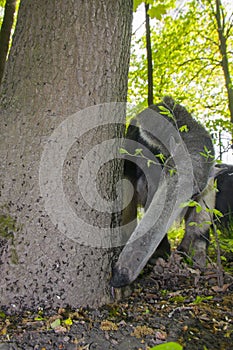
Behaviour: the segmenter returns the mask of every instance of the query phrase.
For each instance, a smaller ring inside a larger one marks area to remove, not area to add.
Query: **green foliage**
[[[168,234],[168,238],[170,242],[172,247],[175,248],[177,247],[179,243],[182,239],[184,235],[185,229],[184,219],[181,224],[176,224],[178,223],[173,224],[171,228],[169,229]]]
[[[129,155],[130,154],[126,149],[120,148],[119,151],[120,154],[128,154]]]
[[[206,126],[216,138],[220,130],[227,130],[231,133],[232,127],[228,105],[228,99],[225,80],[221,64],[222,59],[219,47],[218,27],[216,23],[215,11],[215,0],[208,1],[204,0],[200,1],[191,0],[183,3],[174,10],[169,11],[169,6],[166,15],[162,15],[161,21],[152,20],[152,47],[154,74],[153,78],[155,103],[166,95],[171,95],[180,103],[186,104],[192,114]],[[138,103],[147,107],[147,78],[146,43],[145,36],[139,39],[133,38],[133,43],[129,79],[129,89],[128,98],[130,102]],[[223,5],[222,12],[225,17],[225,34],[228,53],[230,75],[233,76],[233,57],[230,53],[233,49],[233,26],[229,19],[233,10],[233,6],[229,3],[227,12]],[[157,7],[165,3],[165,7],[167,2],[156,1]],[[205,157],[211,157],[209,153],[204,151]],[[153,12],[152,5],[150,11]]]
[[[196,208],[196,212],[199,213],[202,211],[202,206],[197,201],[190,199],[190,200],[186,202],[181,204],[180,207],[183,208],[190,207],[194,207]]]
[[[70,326],[74,323],[73,322],[71,318],[70,317],[68,318],[63,321],[65,325]]]
[[[176,295],[176,296],[169,298],[169,302],[180,303],[184,303],[186,299],[186,297],[181,295]]]
[[[171,168],[170,170],[169,168],[169,173],[170,177],[171,177],[178,172],[177,171],[175,168]]]
[[[167,342],[169,343],[160,344],[152,348],[149,349],[151,350],[182,350],[183,348],[180,344],[173,342]]]
[[[5,4],[5,0],[0,0],[0,27],[1,29],[3,19]]]
[[[224,234],[220,234],[219,238],[220,242],[220,247],[223,252],[224,250],[224,253],[229,253],[233,254],[233,238],[226,238],[225,239]],[[225,260],[224,256],[222,256],[222,260]]]
[[[175,3],[175,1],[173,0],[134,0],[134,3],[133,8],[135,13],[137,9],[142,3],[150,5],[150,8],[148,12],[151,18],[155,18],[161,20],[163,15],[165,15],[170,8],[174,7]]]
[[[136,156],[140,156],[138,155],[142,156],[143,152],[142,154],[142,149],[135,149],[135,153],[133,154]]]
[[[216,232],[218,238],[220,250],[221,258],[221,260],[224,265],[227,269],[228,270],[232,270],[231,264],[229,267],[228,264],[228,260],[227,256],[233,257],[233,221],[231,218],[230,220],[229,227],[226,228],[222,227],[220,229],[215,226],[214,229]],[[211,231],[211,241],[212,243],[209,249],[209,252],[212,259],[215,259],[217,247],[217,243],[215,237],[214,232]],[[215,219],[216,221],[216,216]],[[230,260],[232,259],[231,257]]]
[[[119,148],[119,153],[121,154],[125,154],[129,155],[133,157],[139,157],[144,159],[148,161],[147,162],[148,167],[152,164],[158,165],[157,164],[157,162],[148,158],[143,154],[143,150],[141,149],[135,149],[134,154],[129,153],[126,149],[122,148]],[[163,154],[162,156],[160,153],[159,155],[155,155],[156,158],[157,156],[162,159]]]
[[[205,158],[207,159],[205,160],[210,160],[212,159],[213,161],[214,157],[214,156],[211,152],[205,145],[204,148],[204,152],[200,152],[200,156],[201,155]]]
[[[133,9],[135,13],[137,9],[142,3],[146,3],[145,2],[144,0],[134,0],[133,5]]]
[[[203,302],[204,301],[212,300],[213,298],[213,296],[202,296],[204,297],[200,296],[197,296],[193,303],[195,304],[199,304]]]
[[[61,325],[61,321],[60,318],[58,318],[52,322],[50,326],[51,326],[52,329],[54,329],[60,326]]]
[[[7,239],[9,242],[10,255],[11,263],[16,264],[18,263],[18,257],[17,252],[15,247],[14,234],[19,228],[16,223],[16,220],[9,215],[0,215],[0,240],[3,239]]]
[[[218,210],[214,208],[212,211],[214,215],[216,220],[219,220],[219,218],[223,217],[223,214]]]
[[[166,5],[162,4],[157,4],[159,5],[155,6],[148,10],[148,13],[149,15],[152,19],[155,18],[159,20],[161,20],[163,15],[165,15],[167,13],[167,9]]]
[[[5,319],[6,318],[6,314],[2,311],[0,309],[0,318]]]
[[[10,216],[2,215],[0,215],[0,237],[8,239],[12,239],[13,237],[13,232],[16,231],[16,220]]]
[[[171,111],[167,108],[163,106],[159,106],[160,114],[168,116],[170,118],[175,121],[175,119]]]
[[[166,160],[166,156],[162,153],[157,154],[155,155],[157,159],[158,158],[161,162],[163,164],[164,164]]]
[[[180,132],[188,132],[189,130],[187,126],[188,125],[182,125],[179,129]]]

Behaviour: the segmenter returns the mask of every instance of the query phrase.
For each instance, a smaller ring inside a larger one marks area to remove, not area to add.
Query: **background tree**
[[[154,97],[153,88],[153,63],[152,59],[151,40],[150,21],[150,17],[148,13],[149,9],[149,4],[146,4],[145,2],[145,6],[146,26],[146,40],[147,60],[147,66],[148,86],[148,105],[149,107],[152,103],[153,104]]]
[[[0,144],[2,153],[1,170],[1,219],[5,224],[5,231],[0,233],[1,245],[1,269],[0,273],[1,285],[1,306],[6,305],[13,309],[63,306],[67,304],[74,307],[81,305],[99,305],[109,300],[109,282],[113,253],[112,249],[99,249],[79,244],[63,235],[52,223],[44,209],[44,200],[41,196],[39,185],[39,165],[44,146],[54,129],[71,114],[87,107],[106,102],[126,100],[132,13],[132,0],[116,0],[52,1],[40,0],[36,1],[22,0],[20,6],[17,25],[2,87],[0,128],[1,132]],[[78,165],[90,148],[100,142],[103,136],[107,139],[113,137],[115,128],[107,127],[104,131],[96,129],[80,138],[73,146],[68,155],[63,168],[64,182],[64,190],[69,198],[73,210],[90,224],[108,227],[113,224],[111,215],[96,212],[90,209],[77,191],[75,181]],[[101,172],[103,183],[108,183],[111,195],[113,172],[119,172],[120,168],[114,167],[111,173]],[[51,159],[51,171],[53,171],[53,159]]]

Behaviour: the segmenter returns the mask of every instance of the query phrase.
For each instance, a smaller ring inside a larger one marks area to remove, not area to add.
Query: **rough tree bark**
[[[44,200],[41,196],[39,185],[39,165],[44,146],[54,129],[71,114],[90,106],[106,102],[126,101],[132,14],[132,0],[60,0],[56,1],[36,0],[21,0],[17,25],[2,87],[0,128],[1,132],[0,145],[3,156],[1,166],[1,219],[6,221],[6,232],[0,232],[0,304],[9,307],[9,311],[40,307],[48,308],[67,305],[74,307],[82,305],[98,306],[110,300],[109,282],[113,253],[111,249],[99,249],[79,244],[60,232],[52,223],[44,208]],[[103,132],[95,129],[87,135],[83,135],[71,149],[64,165],[64,190],[69,198],[74,211],[90,223],[108,226],[112,225],[111,215],[93,213],[82,199],[76,188],[75,178],[78,165],[89,149],[101,139]],[[106,138],[111,138],[115,131],[110,127],[104,130]],[[103,182],[110,181],[109,185],[111,193],[111,177],[103,172]]]

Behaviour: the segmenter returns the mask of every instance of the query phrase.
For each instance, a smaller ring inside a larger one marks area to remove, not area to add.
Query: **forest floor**
[[[0,311],[0,350],[48,350],[52,349],[73,350],[108,350],[112,349],[121,350],[147,350],[159,344],[169,342],[178,342],[185,350],[233,350],[233,274],[224,272],[221,280],[221,275],[216,266],[210,266],[203,273],[186,265],[177,254],[173,254],[167,262],[159,258],[155,267],[148,267],[134,284],[134,291],[126,298],[120,302],[110,304],[95,310],[86,308],[76,310],[58,309],[48,316],[41,311],[36,313],[28,312],[16,316],[8,316]],[[232,270],[233,264],[229,262],[228,269]],[[176,349],[174,345],[166,348],[170,350]]]

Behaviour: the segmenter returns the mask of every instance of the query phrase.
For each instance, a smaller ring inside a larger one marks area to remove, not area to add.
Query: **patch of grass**
[[[168,233],[168,238],[170,242],[172,248],[176,248],[181,241],[184,235],[185,231],[185,226],[184,219],[181,224],[179,223],[174,223],[173,225],[170,229]]]
[[[17,226],[15,218],[14,218],[9,215],[5,215],[1,214],[0,217],[0,239],[6,240],[10,243],[8,243],[10,246],[10,254],[11,258],[10,259],[13,265],[18,263],[18,257],[15,245],[14,238],[15,238],[13,233],[17,231],[19,227]]]

